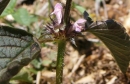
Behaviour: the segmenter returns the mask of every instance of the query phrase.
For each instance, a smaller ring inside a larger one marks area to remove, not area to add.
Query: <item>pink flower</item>
[[[54,10],[51,14],[51,15],[54,14],[56,15],[57,20],[58,24],[57,24],[58,26],[61,22],[63,13],[63,8],[61,3],[57,3],[54,8]]]
[[[84,29],[86,20],[84,19],[80,19],[78,20],[73,24],[73,28],[76,32],[80,32]]]

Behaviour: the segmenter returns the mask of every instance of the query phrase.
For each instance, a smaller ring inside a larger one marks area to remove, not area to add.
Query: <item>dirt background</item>
[[[64,63],[63,84],[129,84],[130,80],[129,78],[130,76],[130,68],[128,68],[127,74],[128,78],[125,77],[121,72],[110,52],[100,40],[91,34],[89,33],[85,33],[83,37],[79,37],[76,39],[76,43],[78,47],[73,46],[69,41],[66,46],[66,50],[64,62]],[[101,3],[97,5],[101,7],[97,8],[95,7],[96,1],[94,0],[73,0],[75,3],[85,8],[88,13],[89,13],[91,18],[95,21],[104,21],[108,19],[113,19],[120,23],[125,27],[129,35],[130,33],[130,0],[104,0],[107,1],[104,8]],[[45,47],[42,48],[41,54],[42,55],[38,57],[42,60],[42,70],[38,70],[37,74],[35,76],[34,80],[36,84],[54,84],[55,82],[55,69],[56,69],[55,65],[56,61],[56,57],[57,45],[53,43],[49,42],[47,42]],[[18,0],[16,8],[22,7],[27,9],[30,13],[35,14],[42,17],[43,18],[47,18],[48,16],[52,11],[52,9],[48,11],[48,0],[28,0],[24,1],[22,0]],[[71,15],[74,20],[75,20],[82,17],[82,14],[76,9],[72,9],[71,11]],[[65,0],[51,0],[53,1],[53,5],[57,3],[58,2],[65,4]],[[20,84],[30,84],[24,82]],[[28,69],[31,66],[32,68],[32,65],[28,65]],[[45,19],[42,21],[47,21],[49,20]]]

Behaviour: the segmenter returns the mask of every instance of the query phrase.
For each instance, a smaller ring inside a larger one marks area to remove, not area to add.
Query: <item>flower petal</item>
[[[81,32],[85,26],[86,20],[84,19],[80,19],[76,21],[73,25],[73,29],[77,32]]]
[[[54,11],[51,13],[52,14],[50,15],[55,14],[57,19],[58,25],[61,23],[63,12],[63,8],[61,3],[57,3],[54,8]]]

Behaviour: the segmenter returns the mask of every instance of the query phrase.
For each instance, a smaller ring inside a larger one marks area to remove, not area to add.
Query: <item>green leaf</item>
[[[36,21],[37,21],[37,17],[33,15],[29,14],[27,10],[23,8],[18,9],[14,14],[12,14],[14,18],[18,23],[26,26],[30,26],[31,24],[32,23]]]
[[[16,3],[17,0],[11,0],[1,15],[2,16],[6,16],[6,15],[14,13],[14,10]]]
[[[73,2],[72,6],[78,10],[82,15],[86,9],[84,7],[80,6]]]
[[[12,80],[18,80],[18,81],[32,83],[33,81],[32,75],[31,77],[29,70],[28,69],[28,68],[23,68],[18,74],[11,79]]]
[[[1,14],[9,2],[11,0],[0,0],[0,16]]]
[[[45,66],[49,66],[52,62],[52,60],[48,59],[44,59],[46,60],[43,60],[42,64]]]
[[[112,20],[106,20],[108,21],[93,22],[89,27],[88,29],[87,27],[87,31],[91,32],[92,33],[96,36],[108,47],[116,61],[118,65],[123,73],[126,73],[128,65],[129,65],[130,55],[130,42],[129,38],[130,39],[128,35],[125,31],[125,28],[120,24]]]
[[[11,28],[6,26],[1,26],[0,29],[0,84],[6,84],[10,79],[11,78],[19,72],[22,67],[26,65],[40,53],[40,49],[39,45],[37,41],[32,35],[33,34],[30,34],[23,30]]]
[[[35,59],[31,61],[31,63],[33,66],[35,68],[39,70],[41,69],[43,65],[42,64],[40,60],[41,59]]]

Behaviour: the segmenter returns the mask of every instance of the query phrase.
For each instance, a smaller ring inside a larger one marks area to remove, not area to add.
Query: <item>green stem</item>
[[[62,80],[63,70],[64,56],[65,50],[66,40],[64,38],[62,41],[62,39],[58,41],[58,48],[57,59],[56,72],[56,84],[62,84]]]

